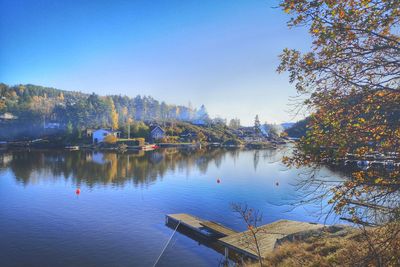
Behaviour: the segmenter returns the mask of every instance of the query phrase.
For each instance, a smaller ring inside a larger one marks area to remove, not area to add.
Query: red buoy
[[[77,190],[76,188],[76,194],[79,195],[81,191],[80,191],[79,187]]]

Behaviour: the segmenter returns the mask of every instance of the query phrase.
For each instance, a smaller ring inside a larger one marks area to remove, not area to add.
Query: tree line
[[[88,94],[28,84],[11,86],[0,82],[0,114],[11,113],[15,118],[15,120],[9,120],[8,123],[21,125],[31,129],[36,129],[45,128],[46,123],[53,122],[69,131],[74,130],[83,130],[89,128],[100,128],[98,127],[117,129],[122,128],[135,121],[165,121],[176,120],[189,121],[201,119],[205,121],[209,120],[208,113],[203,105],[198,111],[189,104],[188,106],[166,104],[155,99],[150,96],[137,96],[133,98],[126,96],[117,95],[101,96],[94,93]],[[5,128],[4,122],[0,127]]]

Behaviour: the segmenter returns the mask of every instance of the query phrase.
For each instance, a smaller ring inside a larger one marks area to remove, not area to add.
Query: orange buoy
[[[77,190],[76,188],[76,194],[79,195],[81,191],[80,191],[79,187]]]
[[[217,179],[217,183],[220,183],[221,182],[219,178]]]

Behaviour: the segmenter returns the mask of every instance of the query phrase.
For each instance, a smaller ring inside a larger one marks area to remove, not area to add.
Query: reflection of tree
[[[260,155],[259,156],[260,151],[259,150],[255,150],[254,152],[253,159],[254,169],[256,172],[259,161]]]
[[[120,154],[111,152],[102,153],[89,151],[75,151],[71,152],[59,151],[34,151],[12,152],[10,159],[7,163],[4,161],[0,161],[0,168],[9,167],[14,174],[17,180],[25,184],[38,182],[38,180],[55,179],[62,177],[66,179],[72,179],[78,184],[82,183],[92,186],[99,184],[108,184],[123,185],[127,182],[132,182],[136,185],[143,184],[148,184],[163,176],[169,171],[197,168],[203,173],[207,171],[208,165],[213,161],[218,167],[226,151],[221,149],[205,150],[187,150],[165,149],[156,151]]]

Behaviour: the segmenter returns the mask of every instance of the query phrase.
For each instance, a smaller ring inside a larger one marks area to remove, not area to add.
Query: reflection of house
[[[86,137],[91,138],[93,137],[93,133],[97,130],[93,129],[86,129],[84,134],[85,134]]]
[[[47,122],[49,123],[45,123],[44,128],[47,129],[59,129],[61,128],[61,124],[57,122]]]
[[[99,143],[104,142],[104,139],[109,135],[115,135],[113,136],[117,137],[119,136],[119,132],[105,129],[99,129],[95,131],[94,131],[92,135],[93,141],[93,143]]]
[[[10,120],[14,120],[18,118],[18,117],[13,115],[13,114],[7,112],[5,113],[0,115],[0,120],[5,120],[3,121]]]
[[[149,160],[154,164],[159,163],[163,160],[164,157],[162,153],[152,153],[150,156]]]
[[[93,162],[101,165],[106,163],[108,162],[104,159],[104,155],[105,154],[101,153],[94,152],[91,157],[91,161]]]
[[[165,131],[159,126],[155,126],[151,131],[151,133],[150,134],[152,139],[155,140],[164,138],[165,134]]]
[[[12,154],[0,154],[0,163],[4,166],[10,163],[12,160],[13,159]]]

